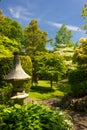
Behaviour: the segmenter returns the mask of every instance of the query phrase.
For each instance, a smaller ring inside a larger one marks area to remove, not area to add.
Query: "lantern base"
[[[30,95],[26,93],[25,92],[26,91],[21,92],[16,92],[18,93],[14,96],[10,98],[12,99],[14,104],[17,104],[22,105],[26,103],[25,100],[26,102],[26,98]]]

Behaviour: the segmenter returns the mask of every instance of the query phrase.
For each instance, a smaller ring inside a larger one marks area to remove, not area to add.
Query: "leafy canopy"
[[[60,29],[56,32],[55,42],[54,47],[56,48],[60,46],[61,44],[65,44],[69,46],[70,45],[72,45],[72,43],[71,39],[73,35],[72,34],[71,30],[68,30],[65,24],[63,24]]]
[[[56,53],[58,54],[54,53],[42,53],[42,56],[41,54],[35,57],[35,61],[37,68],[37,73],[39,76],[40,78],[41,76],[45,78],[44,79],[52,81],[51,82],[51,86],[53,81],[58,81],[58,77],[59,78],[66,73],[66,68],[65,63],[63,58],[60,54]]]
[[[0,35],[3,35],[11,39],[14,39],[19,41],[22,37],[22,28],[20,24],[16,21],[2,15],[2,10],[0,10]]]
[[[34,20],[31,20],[28,27],[27,25],[24,30],[24,40],[23,44],[24,42],[24,47],[27,54],[32,57],[33,56],[35,56],[37,52],[46,51],[46,43],[49,41],[47,35],[48,35],[47,32],[44,31],[39,29],[38,25],[38,21]]]
[[[4,36],[0,36],[0,57],[5,56],[11,56],[12,55],[14,51],[19,51],[21,49],[21,45],[20,42],[19,42],[14,39],[9,39],[8,37]]]
[[[77,47],[74,55],[74,61],[78,63],[78,65],[83,67],[87,67],[87,38],[81,38],[80,41],[81,43],[79,47]]]

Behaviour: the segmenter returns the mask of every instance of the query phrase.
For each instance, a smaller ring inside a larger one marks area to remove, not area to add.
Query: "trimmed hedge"
[[[71,85],[71,90],[74,96],[77,97],[81,97],[87,95],[87,70],[81,69],[76,69],[78,70],[74,70],[70,72],[68,78],[69,78],[69,82]]]
[[[8,99],[6,98],[10,96],[11,88],[12,90],[12,85],[9,83],[7,83],[3,80],[5,77],[11,70],[13,66],[13,57],[1,57],[0,60],[0,99],[2,102]],[[29,56],[20,56],[21,62],[21,64],[25,72],[31,76],[32,76],[32,64],[31,60]],[[25,84],[25,91],[29,92],[31,85],[31,80],[29,80],[28,83]]]

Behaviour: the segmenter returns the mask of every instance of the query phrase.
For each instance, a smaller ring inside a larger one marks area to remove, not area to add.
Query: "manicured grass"
[[[33,86],[30,91],[29,96],[35,100],[44,100],[55,97],[60,96],[62,96],[67,93],[70,92],[70,85],[65,81],[64,80],[58,83],[59,84],[53,83],[53,89],[52,91],[50,85],[49,81],[42,81],[44,80],[40,81],[42,80],[39,81],[37,86]]]

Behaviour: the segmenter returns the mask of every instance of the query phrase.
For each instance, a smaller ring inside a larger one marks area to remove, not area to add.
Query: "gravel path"
[[[68,114],[72,117],[72,121],[74,125],[75,130],[87,130],[87,113],[82,112],[78,112],[65,110],[67,113]],[[56,97],[58,98],[52,98],[48,100],[39,101],[41,102],[39,103],[46,105],[51,108],[55,110],[57,108],[58,102],[60,99],[61,98]]]
[[[72,118],[72,122],[74,125],[75,130],[87,130],[87,113],[81,112],[77,112],[73,111],[65,110],[67,114],[69,114]],[[27,102],[37,103],[35,104],[39,103],[45,105],[53,109],[53,110],[57,110],[56,109],[58,106],[57,107],[58,103],[59,99],[60,101],[60,97],[55,97],[57,98],[53,98],[46,100],[39,101],[37,102],[38,101],[33,101],[32,98],[27,99],[26,103]]]

